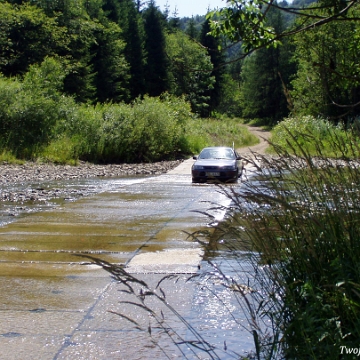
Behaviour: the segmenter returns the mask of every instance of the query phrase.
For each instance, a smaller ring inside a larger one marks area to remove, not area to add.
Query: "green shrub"
[[[100,140],[103,158],[107,161],[117,162],[121,161],[132,162],[144,161],[148,162],[174,158],[177,154],[182,153],[187,151],[183,144],[184,132],[184,124],[191,115],[190,111],[190,107],[185,101],[167,96],[155,98],[146,97],[138,100],[133,104],[129,105],[121,104],[117,105],[105,106],[103,110],[103,122],[101,126],[101,140]]]
[[[0,131],[0,144],[3,149],[11,146],[11,137],[12,139],[11,130],[7,127],[11,126],[11,111],[10,109],[18,95],[21,91],[22,87],[20,82],[13,79],[8,79],[1,76],[0,79]]]
[[[62,79],[60,66],[55,60],[47,59],[40,66],[34,65],[25,76],[22,82],[16,79],[7,79],[0,76],[0,144],[2,148],[11,151],[17,158],[30,158],[51,140],[52,130],[58,116],[58,101],[60,96],[58,92]]]
[[[103,115],[104,120],[101,129],[101,142],[100,146],[102,153],[102,157],[108,161],[112,162],[127,161],[132,160],[129,154],[132,150],[131,139],[131,106],[123,104],[114,105],[105,107]]]
[[[99,104],[95,106],[77,105],[69,100],[64,102],[60,111],[62,118],[57,124],[55,132],[61,138],[63,134],[69,139],[77,139],[77,149],[75,153],[80,159],[98,162],[126,162],[155,161],[172,158],[180,153],[188,153],[185,139],[185,130],[184,125],[191,116],[190,107],[186,102],[181,99],[166,96],[159,98],[146,97],[138,100],[132,105],[124,104]]]
[[[58,164],[65,164],[76,165],[79,159],[78,140],[75,138],[70,139],[66,137],[61,137],[52,141],[48,146],[44,148],[38,156],[38,160]]]
[[[0,155],[0,162],[8,163],[13,164],[22,164],[25,162],[23,161],[18,159],[9,151],[5,150],[4,149]]]
[[[340,148],[336,146],[336,143],[342,142],[343,144],[346,140],[346,133],[347,133],[342,124],[336,126],[327,120],[310,116],[287,118],[274,127],[271,138],[272,148],[277,147],[277,146],[286,149],[292,153],[297,152],[302,148],[306,148],[306,151],[310,154],[335,157],[343,156],[347,156],[351,153],[351,149],[347,146]]]
[[[101,137],[101,128],[103,121],[103,105],[94,106],[85,104],[79,105],[71,98],[63,97],[58,106],[58,119],[52,133],[52,140],[47,147],[44,156],[50,158],[51,149],[55,149],[59,146],[64,147],[67,142],[69,149],[64,153],[65,157],[72,156],[74,161],[81,159],[81,160],[96,161],[101,151],[99,149]],[[55,157],[59,154],[54,154]]]
[[[204,146],[231,146],[234,144],[235,148],[239,148],[256,144],[260,141],[258,138],[249,132],[247,128],[240,123],[239,119],[233,119],[225,117],[221,119],[194,119],[187,122],[186,134],[189,142],[189,145],[193,153],[198,153]]]
[[[183,143],[181,141],[184,135],[184,117],[181,110],[177,104],[174,105],[169,101],[170,97],[164,101],[158,98],[152,98],[148,97],[141,101],[134,104],[132,111],[132,145],[133,149],[136,153],[136,157],[149,161],[160,160],[165,157],[169,158],[174,157],[175,153],[180,153],[187,150],[180,147]],[[188,117],[190,117],[190,106],[183,101],[183,106],[187,109]]]
[[[176,158],[199,152],[203,147],[211,145],[230,145],[234,143],[236,147],[247,146],[255,143],[258,140],[234,119],[225,118],[220,120],[208,119],[196,119],[192,113],[190,104],[182,97],[177,97],[165,94],[159,97],[146,97],[137,100],[132,104],[101,104],[93,105],[76,103],[73,98],[62,95],[64,72],[61,65],[57,60],[46,58],[40,66],[32,66],[23,81],[0,77],[0,149],[8,152],[20,159],[38,159],[63,163],[74,163],[80,160],[95,162],[149,162]]]
[[[3,109],[0,114],[1,142],[3,148],[10,150],[19,158],[28,158],[48,141],[51,135],[52,127],[56,118],[56,105],[53,100],[42,97],[27,91],[23,91],[15,94],[14,98]],[[6,90],[0,85],[0,99]]]

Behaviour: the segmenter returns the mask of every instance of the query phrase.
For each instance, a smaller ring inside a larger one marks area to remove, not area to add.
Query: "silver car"
[[[192,183],[201,182],[205,182],[209,180],[216,180],[220,182],[236,182],[242,174],[243,168],[243,163],[240,157],[232,147],[206,147],[201,151],[199,155],[192,158],[197,161],[195,161],[192,167]]]

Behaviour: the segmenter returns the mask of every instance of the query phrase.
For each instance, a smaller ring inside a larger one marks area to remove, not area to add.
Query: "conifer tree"
[[[150,0],[148,7],[143,13],[145,34],[145,46],[147,58],[145,69],[146,93],[151,96],[158,96],[169,89],[168,70],[168,60],[166,54],[165,27],[165,20],[163,15],[156,6],[154,1]]]
[[[180,18],[178,16],[178,11],[176,7],[171,17],[169,17],[168,22],[170,31],[175,31],[179,29],[180,29]]]
[[[142,19],[137,9],[134,5],[130,5],[128,11],[128,26],[127,31],[124,35],[126,46],[125,50],[126,58],[130,66],[130,76],[131,80],[129,84],[129,89],[132,99],[145,94],[145,85],[144,74],[145,56],[144,33]]]
[[[207,93],[210,97],[207,113],[201,114],[204,116],[210,116],[212,111],[214,111],[219,104],[221,99],[221,90],[224,78],[225,69],[224,65],[225,61],[224,56],[221,50],[219,50],[219,40],[213,36],[209,34],[210,30],[210,23],[209,19],[206,19],[202,26],[200,37],[200,42],[207,50],[213,65],[213,70],[211,75],[215,77],[215,82],[213,88]]]
[[[130,76],[129,71],[129,66],[125,58],[124,53],[125,43],[121,40],[120,29],[114,22],[109,22],[104,26],[100,27],[100,25],[96,35],[97,37],[97,41],[93,48],[95,55],[92,62],[94,67],[95,74],[96,100],[102,102],[112,102],[129,101],[129,80]]]
[[[199,36],[199,32],[196,27],[195,25],[196,25],[195,21],[193,16],[192,16],[188,23],[187,28],[186,27],[185,33],[191,38],[195,40],[197,40]]]
[[[122,29],[121,38],[125,44],[124,55],[129,67],[130,78],[128,84],[129,100],[132,100],[145,93],[144,72],[144,63],[145,59],[144,46],[144,38],[141,19],[139,12],[140,7],[142,6],[142,2],[131,0],[106,0],[103,6],[104,11],[108,14],[109,19],[115,22]]]

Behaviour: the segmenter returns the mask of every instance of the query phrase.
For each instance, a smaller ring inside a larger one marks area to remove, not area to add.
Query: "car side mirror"
[[[238,156],[237,155],[236,160],[242,160],[242,157],[240,156]]]
[[[198,159],[198,156],[193,156],[193,159],[196,160]]]

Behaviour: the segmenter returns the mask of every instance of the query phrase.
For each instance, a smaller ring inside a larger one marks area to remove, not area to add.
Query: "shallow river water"
[[[54,200],[33,205],[29,204],[16,205],[4,203],[0,205],[0,349],[0,359],[115,359],[212,358],[201,352],[193,353],[187,345],[183,349],[169,340],[163,329],[150,333],[149,315],[128,304],[123,305],[119,284],[111,279],[108,273],[79,255],[92,255],[106,261],[126,266],[138,255],[149,253],[169,254],[173,251],[201,250],[201,246],[186,235],[198,230],[209,230],[209,219],[201,212],[210,211],[214,221],[220,221],[224,215],[224,210],[209,210],[214,205],[229,206],[229,200],[213,185],[192,185],[190,175],[166,175],[150,177],[88,179],[56,183],[40,184],[49,187],[69,187],[86,192],[88,196]],[[169,265],[170,273],[178,276],[177,280],[164,285],[168,300],[193,326],[201,331],[205,339],[215,346],[221,359],[239,358],[237,354],[246,355],[253,347],[251,338],[246,328],[246,318],[232,301],[226,289],[220,289],[217,297],[204,286],[185,281],[197,268],[185,266],[180,263],[174,266]],[[154,287],[167,271],[144,271],[140,277]],[[177,317],[170,320],[172,331],[182,333],[184,337],[193,336],[184,323]],[[116,314],[123,312],[143,327],[144,332]],[[199,267],[209,266],[204,262],[199,261]],[[212,261],[223,261],[222,255]]]

